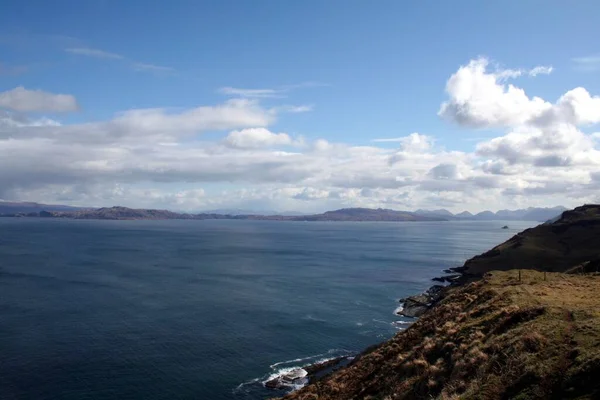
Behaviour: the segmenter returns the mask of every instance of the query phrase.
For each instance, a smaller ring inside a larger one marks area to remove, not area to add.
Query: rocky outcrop
[[[440,285],[434,285],[422,294],[412,296],[399,300],[402,305],[401,309],[397,313],[398,315],[411,318],[420,317],[442,297],[445,287]]]
[[[300,367],[294,368],[288,372],[275,377],[265,382],[264,386],[270,389],[287,390],[301,387],[309,383],[313,383],[324,376],[348,364],[352,357],[348,356],[343,356]]]

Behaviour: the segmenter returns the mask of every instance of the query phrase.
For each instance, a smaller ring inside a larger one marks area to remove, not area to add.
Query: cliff
[[[454,289],[407,330],[399,333],[392,339],[364,352],[348,366],[329,376],[285,397],[286,400],[331,399],[504,399],[508,398],[531,399],[591,399],[600,397],[600,307],[600,275],[570,275],[555,273],[544,274],[536,271],[522,271],[522,280],[518,281],[518,272],[513,270],[487,274],[483,279]]]
[[[435,291],[407,299],[427,298],[421,319],[388,341],[364,351],[346,367],[285,397],[289,400],[328,399],[549,399],[600,399],[600,303],[600,205],[586,205],[564,213],[557,220],[524,231],[486,253],[468,260],[464,266],[450,269],[462,275],[452,277],[450,287],[434,286]]]

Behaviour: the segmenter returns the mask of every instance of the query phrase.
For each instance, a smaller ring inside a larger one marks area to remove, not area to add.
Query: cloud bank
[[[54,118],[42,117],[31,113],[76,111],[78,104],[73,96],[19,88],[0,93],[0,185],[0,199],[39,201],[98,206],[120,205],[188,210],[234,207],[287,210],[314,211],[347,206],[383,207],[401,209],[445,207],[455,211],[564,204],[568,206],[599,200],[600,178],[600,156],[598,135],[582,131],[600,122],[600,99],[581,87],[568,90],[554,102],[530,95],[517,85],[517,79],[547,79],[553,68],[540,66],[529,69],[502,69],[494,66],[484,57],[467,62],[449,76],[446,86],[447,100],[440,105],[439,117],[465,129],[491,129],[502,132],[496,138],[479,142],[472,152],[453,151],[437,146],[434,135],[417,132],[393,138],[373,139],[370,145],[359,146],[279,132],[272,127],[283,113],[295,111],[284,104],[267,108],[261,101],[262,97],[274,98],[269,91],[244,93],[231,89],[226,93],[235,97],[222,103],[175,110],[164,108],[126,110],[105,121],[63,125]]]

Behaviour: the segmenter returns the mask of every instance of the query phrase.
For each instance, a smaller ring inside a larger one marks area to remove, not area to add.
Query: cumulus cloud
[[[0,93],[0,107],[22,112],[66,112],[77,111],[79,107],[74,96],[65,94],[55,94],[39,90],[29,90],[21,86],[11,90]]]
[[[519,175],[528,179],[550,180],[553,173],[546,171],[561,169],[600,168],[600,153],[592,136],[581,131],[579,127],[600,123],[600,97],[591,95],[586,89],[580,87],[567,91],[554,103],[535,97],[528,96],[524,90],[512,84],[505,83],[506,79],[523,75],[523,70],[490,70],[488,59],[480,58],[461,67],[448,79],[447,88],[449,100],[443,103],[439,112],[441,116],[461,125],[474,128],[505,128],[506,134],[477,144],[475,154],[484,160],[479,166],[484,173],[499,176]],[[541,194],[553,190],[557,186],[529,182],[504,194],[518,193]],[[537,67],[527,72],[531,76],[552,72],[551,68]],[[581,179],[581,175],[574,178]]]
[[[456,165],[449,163],[439,164],[433,168],[429,171],[429,175],[436,179],[456,179],[458,176],[458,169]]]
[[[504,133],[495,138],[478,143],[474,152],[449,151],[435,145],[434,137],[417,133],[390,139],[376,139],[371,146],[350,145],[315,137],[302,139],[274,129],[273,124],[281,113],[290,112],[283,103],[266,108],[260,102],[260,96],[241,96],[222,103],[183,109],[158,108],[126,110],[105,121],[70,124],[15,109],[0,111],[0,198],[101,206],[119,204],[136,207],[152,207],[191,210],[218,208],[249,208],[312,211],[355,206],[406,209],[447,207],[453,210],[489,208],[514,208],[533,205],[571,205],[597,200],[600,187],[600,159],[597,136],[582,132],[581,126],[598,124],[598,98],[580,87],[567,91],[554,103],[530,95],[507,80],[550,72],[549,68],[491,70],[486,59],[477,59],[459,68],[448,80],[448,99],[439,109],[442,116],[465,127],[503,129]],[[379,142],[391,142],[398,145],[378,146]]]
[[[397,142],[404,151],[424,151],[430,149],[433,145],[435,141],[433,137],[421,134],[415,132],[407,136],[392,138],[381,138],[373,139],[372,142],[379,143],[392,143]]]
[[[233,131],[224,139],[224,143],[229,146],[237,148],[253,148],[275,146],[284,146],[293,144],[293,142],[289,135],[285,133],[273,133],[265,128],[249,128],[247,129]]]
[[[513,85],[503,83],[502,79],[507,77],[506,71],[488,71],[489,62],[485,57],[470,61],[467,65],[460,67],[458,71],[451,76],[446,85],[446,91],[450,99],[443,103],[438,114],[443,117],[464,126],[479,128],[512,126],[526,123],[539,116],[553,106],[539,97],[528,98],[524,90]],[[511,78],[521,73],[509,70]]]

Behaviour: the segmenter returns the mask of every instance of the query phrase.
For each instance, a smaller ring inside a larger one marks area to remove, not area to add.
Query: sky
[[[51,1],[4,0],[0,14],[0,200],[41,202],[85,206],[122,206],[192,211],[220,209],[316,212],[345,207],[377,207],[405,210],[445,208],[457,212],[565,205],[569,207],[600,201],[600,29],[600,1],[404,1],[310,0],[299,2],[267,0],[149,2],[144,0]]]

